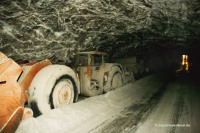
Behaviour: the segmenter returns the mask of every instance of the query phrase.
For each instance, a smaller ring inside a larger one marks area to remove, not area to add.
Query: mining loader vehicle
[[[5,132],[7,133],[14,132],[17,128],[21,121],[27,117],[31,117],[32,115],[36,117],[51,110],[51,109],[58,108],[63,106],[77,101],[79,94],[86,96],[95,96],[112,90],[124,84],[125,80],[125,73],[124,69],[120,64],[112,63],[105,63],[104,60],[105,53],[101,52],[93,51],[88,52],[79,52],[77,55],[76,61],[72,69],[65,65],[52,64],[48,59],[36,62],[31,62],[24,64],[19,64],[7,56],[0,52],[0,105],[1,103],[0,112],[0,132]]]

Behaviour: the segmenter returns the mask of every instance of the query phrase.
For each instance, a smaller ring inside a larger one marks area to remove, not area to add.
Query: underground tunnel
[[[194,0],[83,0],[0,0],[0,7],[0,102],[0,132],[15,132],[19,133],[30,132],[60,132],[95,133],[99,132],[106,133],[148,133],[158,133],[162,132],[179,133],[199,133],[200,129],[198,126],[200,115],[200,102],[199,98],[200,94],[199,78],[200,70],[200,56],[199,52],[200,48],[200,1]],[[90,89],[82,89],[85,85]],[[65,98],[70,96],[70,100]]]

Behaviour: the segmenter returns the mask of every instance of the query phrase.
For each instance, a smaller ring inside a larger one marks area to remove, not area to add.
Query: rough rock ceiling
[[[55,62],[61,62],[70,63],[77,51],[86,50],[99,50],[109,52],[111,57],[117,58],[124,56],[130,56],[134,54],[141,53],[151,54],[160,48],[173,47],[191,47],[196,42],[198,42],[200,35],[200,4],[199,0],[0,0],[0,51],[17,60],[23,59],[34,60],[38,60],[46,58],[51,58]]]

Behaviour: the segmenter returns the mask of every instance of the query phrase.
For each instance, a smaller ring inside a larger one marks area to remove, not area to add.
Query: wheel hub
[[[61,81],[55,86],[53,94],[53,100],[54,108],[57,108],[63,106],[64,104],[68,104],[73,102],[73,96],[74,98],[72,91],[73,93],[73,86],[71,81],[69,80],[63,80]]]

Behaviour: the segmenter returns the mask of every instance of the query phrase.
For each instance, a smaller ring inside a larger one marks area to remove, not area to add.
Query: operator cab
[[[105,64],[104,57],[106,54],[107,53],[94,51],[90,51],[88,52],[79,52],[77,55],[76,61],[75,65],[78,66],[99,66],[103,64],[104,62]]]

